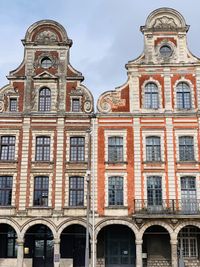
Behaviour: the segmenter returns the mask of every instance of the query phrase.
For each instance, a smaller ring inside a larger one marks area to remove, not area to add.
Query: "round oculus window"
[[[164,57],[170,57],[172,54],[172,48],[168,45],[163,45],[162,47],[161,45],[160,52],[161,56]]]
[[[42,68],[46,68],[46,69],[51,67],[53,65],[52,61],[49,57],[45,57],[41,60],[41,64]]]

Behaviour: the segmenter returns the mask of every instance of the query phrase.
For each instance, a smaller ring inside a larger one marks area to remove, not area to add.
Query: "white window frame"
[[[109,161],[108,156],[108,141],[109,137],[122,137],[123,139],[123,162],[126,162],[127,160],[127,133],[126,129],[121,129],[119,130],[106,130],[104,131],[105,147],[105,161],[107,162]]]
[[[109,205],[109,195],[108,191],[109,187],[108,183],[109,177],[118,176],[123,178],[123,205],[118,207],[120,208],[121,207],[127,207],[128,203],[127,205],[127,173],[121,172],[122,173],[118,172],[107,172],[105,175],[105,208],[111,207]],[[118,206],[113,206],[117,208]]]

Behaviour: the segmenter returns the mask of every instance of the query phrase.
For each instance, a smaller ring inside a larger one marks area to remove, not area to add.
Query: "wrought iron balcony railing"
[[[176,199],[160,200],[156,199],[155,201],[153,200],[140,200],[136,199],[134,202],[135,212],[135,214],[172,214],[183,215],[200,214],[200,200],[198,199],[177,200]]]

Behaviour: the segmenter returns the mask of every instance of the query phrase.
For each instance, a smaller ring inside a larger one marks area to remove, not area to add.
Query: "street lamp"
[[[86,239],[85,256],[85,267],[89,267],[89,223],[90,207],[90,171],[88,170],[86,174],[87,176],[86,180],[87,184],[87,209],[86,218],[87,216],[86,221]]]

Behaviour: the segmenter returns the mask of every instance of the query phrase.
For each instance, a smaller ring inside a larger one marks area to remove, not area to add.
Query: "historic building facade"
[[[55,21],[47,20],[40,21],[29,27],[23,41],[25,49],[24,58],[20,66],[8,75],[9,84],[0,90],[0,266],[5,267],[63,267],[85,267],[86,233],[88,228],[90,238],[89,243],[90,265],[94,267],[177,267],[185,261],[185,267],[200,266],[200,140],[199,136],[200,76],[200,60],[189,52],[186,37],[189,28],[181,14],[172,9],[161,8],[150,13],[141,31],[144,36],[144,51],[141,56],[126,65],[128,77],[127,82],[114,90],[103,93],[98,100],[96,114],[93,109],[93,96],[82,83],[84,77],[69,64],[69,51],[72,43],[63,27]]]
[[[54,266],[58,266],[60,261],[64,266],[72,266],[74,260],[74,266],[83,266],[85,256],[85,238],[86,194],[88,171],[90,167],[90,130],[93,111],[93,97],[88,89],[82,83],[84,77],[69,64],[69,53],[72,43],[63,27],[54,21],[44,20],[36,23],[29,27],[23,41],[25,49],[23,63],[8,75],[9,84],[2,88],[0,92],[0,226],[0,266]]]
[[[98,146],[97,181],[98,194],[97,198],[99,218],[97,220],[97,266],[104,262],[106,266],[146,266],[150,267],[159,266],[177,266],[178,262],[185,262],[185,266],[200,266],[200,213],[199,198],[200,194],[199,173],[200,146],[199,131],[200,79],[200,60],[190,53],[187,46],[186,35],[189,28],[181,14],[172,9],[163,8],[153,11],[148,17],[145,26],[140,27],[144,37],[144,52],[135,60],[129,62],[126,66],[128,77],[127,82],[113,91],[108,91],[102,94],[98,101],[97,121],[98,125],[98,141],[102,146]]]

